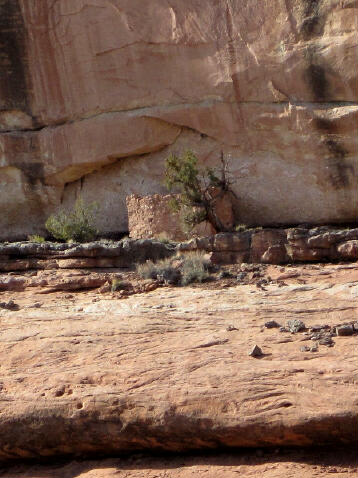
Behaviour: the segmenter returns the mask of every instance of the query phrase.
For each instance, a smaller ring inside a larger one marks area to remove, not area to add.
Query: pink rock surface
[[[169,4],[158,0],[144,3],[140,0],[18,0],[3,0],[1,10],[5,30],[1,63],[6,74],[0,79],[1,105],[0,125],[1,177],[0,207],[5,212],[0,219],[0,238],[13,238],[42,231],[46,217],[61,206],[70,204],[80,192],[86,200],[101,203],[97,224],[102,232],[126,231],[128,227],[125,200],[126,195],[163,193],[162,176],[164,160],[170,153],[192,148],[207,165],[217,164],[222,150],[231,160],[239,200],[237,208],[241,221],[250,224],[348,222],[356,219],[357,138],[356,3],[326,0],[311,3],[302,0],[261,2],[201,0],[175,0]]]
[[[2,331],[1,370],[0,458],[7,459],[72,454],[114,453],[139,449],[180,451],[198,448],[215,449],[219,446],[309,446],[323,444],[346,444],[356,440],[357,425],[356,348],[357,336],[334,337],[334,348],[319,344],[317,353],[300,351],[303,345],[314,345],[303,332],[292,334],[264,328],[265,321],[275,320],[284,326],[288,320],[300,319],[309,327],[319,324],[332,326],[356,319],[356,307],[353,297],[357,287],[357,265],[342,265],[279,267],[269,266],[266,273],[275,281],[259,289],[253,284],[224,287],[222,283],[180,288],[166,287],[123,299],[120,295],[102,294],[95,291],[75,294],[57,293],[42,295],[41,287],[21,292],[2,292],[2,301],[14,300],[18,310],[0,309],[0,323]],[[263,358],[252,358],[247,354],[256,343],[263,350]],[[71,279],[83,280],[77,271]]]

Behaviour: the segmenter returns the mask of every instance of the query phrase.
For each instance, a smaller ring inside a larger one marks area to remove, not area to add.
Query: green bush
[[[171,155],[166,159],[165,166],[165,184],[169,191],[175,191],[179,193],[169,202],[169,206],[172,211],[179,214],[182,222],[184,231],[187,232],[191,230],[198,224],[204,221],[208,221],[216,231],[226,231],[227,229],[216,214],[215,206],[215,202],[218,197],[229,192],[234,195],[231,186],[233,182],[232,176],[228,169],[228,163],[221,154],[221,166],[218,171],[210,168],[198,168],[198,159],[192,151],[187,151],[181,156]]]
[[[97,207],[96,203],[86,204],[83,202],[82,198],[79,198],[71,211],[61,211],[56,215],[51,215],[47,220],[45,224],[46,229],[50,232],[55,239],[67,241],[82,242],[88,242],[94,239],[98,233],[98,232],[94,225],[94,218]]]
[[[45,242],[45,238],[43,236],[37,235],[29,235],[28,237],[28,241],[37,243],[41,243]]]

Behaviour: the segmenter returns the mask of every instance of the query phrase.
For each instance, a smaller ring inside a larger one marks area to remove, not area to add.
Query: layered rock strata
[[[216,165],[222,153],[230,160],[238,196],[237,213],[241,222],[254,225],[349,222],[355,220],[357,212],[357,83],[356,56],[357,46],[356,1],[344,0],[246,2],[242,0],[174,0],[170,2],[133,0],[0,0],[0,209],[0,239],[24,238],[31,233],[42,233],[47,216],[62,206],[69,206],[80,193],[86,201],[97,200],[100,206],[97,225],[101,232],[110,233],[129,230],[124,198],[129,194],[165,193],[162,183],[164,158],[191,148],[205,165]]]
[[[5,272],[14,271],[44,269],[103,268],[132,268],[138,263],[142,263],[148,260],[157,261],[181,253],[196,251],[207,253],[213,263],[224,264],[232,264],[245,262],[275,264],[306,262],[319,262],[356,261],[358,257],[358,229],[340,229],[321,226],[310,229],[304,228],[250,230],[239,233],[222,233],[207,237],[197,238],[178,244],[163,242],[154,239],[136,240],[126,239],[122,241],[96,242],[86,244],[30,243],[32,242],[0,244],[0,271]]]
[[[178,245],[178,250],[182,252],[197,250],[208,252],[213,262],[230,264],[244,262],[280,264],[294,262],[353,261],[358,260],[358,229],[336,229],[324,226],[310,229],[302,227],[286,229],[268,229],[256,230],[239,233],[221,233],[211,237],[193,239],[187,242]]]

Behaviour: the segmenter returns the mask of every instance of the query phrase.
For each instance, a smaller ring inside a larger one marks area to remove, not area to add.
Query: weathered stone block
[[[337,248],[338,257],[355,261],[358,259],[358,240],[350,240],[339,245]]]
[[[285,245],[287,241],[286,236],[286,231],[278,229],[268,229],[252,233],[251,239],[250,262],[264,262],[272,260],[274,256],[279,254],[280,263],[285,261],[286,257],[284,244]],[[267,253],[264,260],[263,260],[264,253]],[[268,250],[273,247],[276,249]]]

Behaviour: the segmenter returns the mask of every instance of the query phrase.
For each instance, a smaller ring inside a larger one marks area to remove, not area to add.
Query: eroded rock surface
[[[351,1],[325,0],[310,2],[303,0],[261,2],[201,0],[175,0],[171,2],[132,0],[1,0],[0,38],[1,42],[0,173],[1,238],[15,238],[42,231],[46,217],[62,205],[69,205],[80,192],[87,201],[97,200],[99,204],[98,227],[103,233],[128,230],[125,197],[130,194],[164,193],[162,182],[164,160],[171,152],[180,153],[188,148],[194,150],[202,162],[212,165],[218,162],[221,152],[231,160],[239,200],[237,207],[240,222],[252,224],[282,224],[348,222],[356,219],[357,138],[356,3]]]
[[[72,454],[118,453],[127,450],[153,449],[179,451],[197,448],[215,449],[219,446],[259,446],[349,444],[357,439],[357,361],[356,332],[349,336],[334,336],[334,347],[318,343],[316,352],[301,351],[302,345],[317,343],[302,330],[292,334],[276,328],[266,328],[265,323],[273,319],[283,326],[290,320],[300,319],[308,330],[317,330],[317,325],[334,327],[354,321],[356,317],[357,265],[341,265],[312,265],[289,267],[266,266],[266,287],[248,283],[211,283],[185,288],[166,287],[124,298],[118,294],[91,292],[42,294],[36,289],[1,293],[1,301],[14,300],[19,310],[0,309],[1,341],[1,371],[0,458],[5,459]],[[263,356],[256,358],[247,355],[255,344],[261,348]]]

